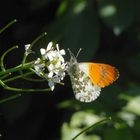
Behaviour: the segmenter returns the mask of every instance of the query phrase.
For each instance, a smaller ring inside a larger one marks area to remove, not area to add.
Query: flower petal
[[[60,54],[63,55],[65,55],[65,50],[63,48],[61,51],[60,49]]]
[[[26,44],[25,47],[26,52],[28,49],[31,45],[32,44]]]
[[[56,44],[57,51],[59,52],[59,46],[60,45]]]
[[[52,78],[53,76],[53,72],[51,71],[50,73],[49,71],[48,78]]]
[[[59,78],[56,74],[53,78],[53,81],[56,83],[60,83],[60,76]]]
[[[53,91],[55,86],[53,81],[49,81],[48,84],[52,91]]]
[[[45,56],[51,61],[53,61],[53,57],[51,53],[49,53]]]
[[[40,51],[41,55],[45,55],[46,54],[46,50],[43,48],[41,48]]]
[[[53,43],[54,42],[49,42],[49,43],[46,50],[47,51],[51,50]]]
[[[48,70],[51,71],[53,70],[54,66],[55,65],[51,64],[48,66]]]

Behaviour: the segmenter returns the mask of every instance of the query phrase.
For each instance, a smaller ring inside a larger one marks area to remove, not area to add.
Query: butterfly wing
[[[79,68],[79,63],[74,64],[76,65],[72,65],[68,71],[68,73],[70,77],[72,85],[72,86],[75,96],[76,99],[82,102],[90,102],[95,100],[100,94],[101,88],[98,86],[94,86],[89,76],[83,71]]]
[[[96,85],[102,88],[103,87],[107,86],[114,82],[119,76],[119,74],[118,70],[114,67],[107,64],[95,63],[80,63],[79,66],[81,70],[82,70],[89,75],[90,78],[94,85]]]

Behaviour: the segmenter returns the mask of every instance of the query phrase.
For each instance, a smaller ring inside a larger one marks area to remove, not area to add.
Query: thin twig
[[[9,23],[0,30],[0,34],[4,31],[11,26],[16,22],[18,21],[15,19]]]
[[[16,46],[14,46],[6,51],[5,51],[1,57],[0,62],[0,64],[2,71],[6,71],[5,67],[4,66],[4,59],[7,54],[13,50],[18,48],[17,44]]]
[[[0,79],[0,83],[4,89],[12,91],[21,92],[43,92],[50,91],[50,88],[40,89],[27,89],[17,88],[11,87],[7,85],[2,81]]]

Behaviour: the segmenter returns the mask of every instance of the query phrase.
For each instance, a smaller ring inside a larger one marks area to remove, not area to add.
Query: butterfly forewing
[[[114,67],[107,64],[95,63],[80,63],[80,68],[82,69],[88,74],[94,85],[99,85],[97,86],[103,87],[107,86],[114,82],[119,76],[118,70]]]

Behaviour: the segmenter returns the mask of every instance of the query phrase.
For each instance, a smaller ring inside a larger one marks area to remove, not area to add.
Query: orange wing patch
[[[119,76],[119,74],[118,70],[114,67],[107,64],[93,63],[89,63],[89,76],[92,81],[94,85],[99,85],[97,86],[103,87],[107,86],[114,82]]]

